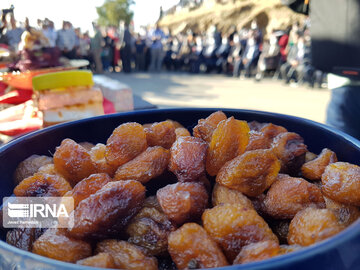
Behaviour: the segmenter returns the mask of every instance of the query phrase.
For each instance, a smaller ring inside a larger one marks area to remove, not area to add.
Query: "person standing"
[[[57,36],[57,40],[56,44],[57,46],[61,51],[63,56],[67,58],[72,59],[75,57],[75,49],[74,51],[75,45],[75,33],[70,23],[66,21],[63,21],[63,24],[62,29],[58,30]]]
[[[45,36],[49,41],[49,45],[50,47],[54,47],[56,46],[57,34],[57,33],[54,28],[54,23],[46,18],[43,24],[43,33]]]
[[[162,40],[165,36],[163,31],[161,29],[158,24],[157,24],[152,36],[152,43],[150,48],[151,52],[151,57],[150,70],[153,71],[161,71],[163,56],[163,47]]]
[[[328,105],[326,123],[360,140],[360,123],[359,119],[360,111],[360,37],[359,33],[360,25],[359,15],[360,11],[359,0],[309,0],[282,0],[284,4],[296,11],[310,15],[311,25],[311,53],[312,57],[311,62],[314,67],[324,72],[328,73],[328,86],[331,90],[331,99]]]
[[[131,71],[131,64],[132,44],[132,36],[129,29],[129,24],[127,23],[125,23],[123,32],[122,43],[122,48],[120,51],[120,56],[122,61],[123,71],[126,73],[130,73]]]
[[[136,70],[139,71],[145,71],[145,60],[146,46],[145,42],[140,35],[139,33],[137,36],[137,39],[135,43],[136,54],[135,55]]]
[[[15,18],[13,13],[11,13],[10,18],[10,23],[11,29],[6,32],[6,37],[11,51],[17,52],[18,50],[18,46],[21,40],[21,36],[24,31],[24,29],[17,27]]]
[[[100,74],[103,73],[103,68],[101,58],[102,49],[103,39],[102,35],[98,26],[94,23],[93,22],[94,36],[91,38],[90,43],[90,50],[92,58],[92,59],[95,65],[95,72]]]

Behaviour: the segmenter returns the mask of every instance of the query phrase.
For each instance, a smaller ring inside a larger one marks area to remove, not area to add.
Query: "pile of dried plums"
[[[115,129],[105,144],[77,143],[70,139],[64,139],[52,157],[32,155],[18,166],[14,177],[17,185],[13,192],[17,196],[72,196],[74,200],[74,227],[67,229],[53,228],[46,230],[24,228],[7,231],[7,242],[17,247],[44,256],[58,260],[96,267],[130,269],[190,269],[216,267],[262,260],[294,251],[323,240],[340,232],[359,217],[360,195],[360,166],[338,161],[335,153],[325,148],[319,155],[309,152],[300,135],[273,124],[241,121],[217,111],[205,119],[200,119],[193,129],[193,135],[179,123],[171,120],[151,124],[123,123]]]

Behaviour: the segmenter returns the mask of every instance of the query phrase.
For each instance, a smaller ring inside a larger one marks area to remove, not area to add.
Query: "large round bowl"
[[[217,109],[166,109],[158,110],[140,111],[102,116],[63,124],[52,127],[24,136],[5,145],[0,148],[0,197],[10,196],[14,187],[12,177],[17,164],[32,154],[43,154],[48,155],[54,152],[55,147],[65,138],[70,138],[78,142],[85,141],[96,143],[100,142],[105,143],[107,139],[115,128],[122,123],[130,121],[142,123],[146,123],[171,119],[178,121],[190,129],[196,125],[198,119],[206,117]],[[237,269],[258,270],[262,269],[281,270],[285,269],[294,270],[299,269],[303,270],[316,269],[338,270],[345,269],[360,269],[360,219],[344,231],[333,237],[317,244],[289,254],[258,262],[221,268],[222,269]],[[304,139],[310,151],[318,153],[325,147],[332,149],[337,155],[339,160],[359,164],[360,160],[360,142],[353,138],[326,126],[312,121],[290,116],[271,113],[245,110],[222,109],[229,116],[233,115],[235,118],[250,121],[269,122],[286,127],[290,131],[299,133]],[[0,240],[0,269],[95,269],[73,264],[65,263],[20,250]],[[4,232],[1,239],[5,239]]]

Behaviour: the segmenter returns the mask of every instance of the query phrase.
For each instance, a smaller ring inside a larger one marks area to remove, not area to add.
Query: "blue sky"
[[[43,19],[47,17],[55,22],[55,28],[61,28],[61,21],[66,20],[71,21],[75,27],[81,27],[83,31],[91,28],[91,22],[97,18],[96,7],[101,5],[105,0],[0,0],[0,9],[9,8],[12,3],[15,7],[15,15],[18,20],[23,21],[27,15],[29,18],[31,24],[36,25],[36,21],[38,18]],[[180,1],[178,0],[135,0],[135,4],[132,8],[134,12],[134,21],[137,26],[155,22],[159,15],[160,6],[163,6],[164,11]]]

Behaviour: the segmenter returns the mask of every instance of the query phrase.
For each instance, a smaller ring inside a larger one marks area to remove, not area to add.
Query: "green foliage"
[[[133,0],[105,0],[105,3],[101,6],[96,8],[99,17],[98,20],[98,24],[102,26],[119,26],[119,21],[124,21],[129,24],[133,16],[133,14],[130,10],[130,6],[135,3],[134,2]]]

